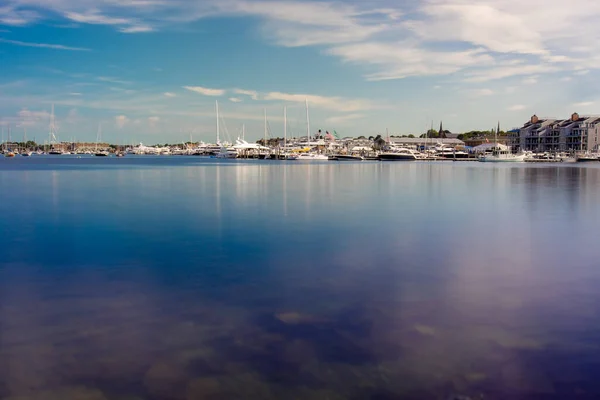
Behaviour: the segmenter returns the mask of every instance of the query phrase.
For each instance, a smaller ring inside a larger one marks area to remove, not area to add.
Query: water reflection
[[[58,180],[55,170],[0,171],[0,181],[14,188],[0,205],[1,239],[6,247],[0,267],[0,399],[185,399],[222,398],[272,399],[445,398],[454,394],[474,398],[594,398],[600,394],[596,376],[600,356],[596,340],[600,326],[597,314],[599,275],[594,237],[600,218],[594,207],[599,201],[599,169],[592,167],[526,167],[428,163],[299,164],[287,163],[183,163],[169,168],[61,169]]]

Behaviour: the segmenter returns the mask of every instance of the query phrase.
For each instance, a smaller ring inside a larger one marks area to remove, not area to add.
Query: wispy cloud
[[[258,92],[251,90],[237,89],[233,89],[233,91],[235,94],[248,96],[252,99],[254,100],[258,100]]]
[[[525,109],[526,109],[526,107],[525,105],[517,104],[518,105],[513,105],[507,108],[507,110],[512,111],[521,111]]]
[[[223,89],[219,89],[207,88],[199,86],[184,86],[183,88],[189,91],[195,92],[206,96],[222,96],[227,92]]]
[[[591,106],[595,104],[593,101],[586,101],[582,102],[578,102],[573,104],[574,107],[587,107]]]
[[[325,120],[326,123],[334,125],[343,125],[365,117],[365,114],[355,113],[354,114],[350,114],[335,116],[330,117]]]
[[[229,100],[230,101],[234,103],[237,103],[242,102],[242,99],[235,97],[230,97]]]
[[[155,29],[148,25],[132,25],[134,26],[125,27],[120,29],[120,32],[125,33],[138,33],[151,32]]]
[[[165,91],[164,96],[167,97],[171,98],[176,97],[176,94],[172,92],[166,92]]]
[[[19,46],[40,48],[44,48],[60,50],[75,51],[90,51],[90,49],[86,48],[68,46],[59,44],[38,43],[32,42],[25,42],[16,40],[12,40],[0,38],[0,42],[3,43],[11,44]]]
[[[127,116],[123,115],[119,115],[115,117],[115,123],[118,128],[121,129],[129,122],[129,118]]]
[[[96,80],[104,82],[114,83],[119,84],[125,85],[129,85],[133,82],[122,80],[117,78],[104,76],[98,76],[100,77],[96,77]]]
[[[471,97],[477,98],[479,97],[490,96],[494,94],[494,91],[488,88],[482,88],[480,89],[471,89],[466,91],[467,94]]]
[[[465,0],[425,0],[402,2],[390,2],[383,8],[373,8],[372,4],[347,0],[313,1],[287,0],[214,0],[192,1],[130,0],[123,1],[107,0],[56,0],[44,2],[28,0],[10,0],[9,5],[0,8],[0,23],[23,25],[60,15],[79,24],[99,24],[112,26],[123,33],[139,33],[179,26],[209,17],[252,17],[259,25],[267,40],[285,47],[318,46],[325,54],[365,67],[365,77],[370,80],[401,79],[415,76],[452,75],[473,82],[538,75],[598,69],[600,27],[596,22],[600,16],[600,3],[580,0],[565,3],[534,0],[524,3],[520,0],[491,0],[474,4]],[[532,15],[539,21],[553,21],[549,23],[532,23]]]

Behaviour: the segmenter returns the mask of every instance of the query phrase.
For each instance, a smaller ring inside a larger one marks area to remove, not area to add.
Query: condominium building
[[[600,127],[600,117],[594,116],[584,116],[574,113],[571,118],[562,120],[549,118],[541,119],[535,115],[521,128],[512,132],[509,137],[509,144],[512,150],[516,152],[521,150],[537,152],[550,152],[563,151],[574,152],[599,151]]]

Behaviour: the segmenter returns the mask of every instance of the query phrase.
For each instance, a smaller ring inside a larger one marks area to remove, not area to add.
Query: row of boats
[[[43,155],[86,155],[100,157],[123,157],[127,154],[138,155],[175,155],[202,156],[223,159],[233,159],[237,158],[250,159],[316,161],[324,161],[328,160],[345,161],[379,160],[384,161],[467,160],[486,162],[505,162],[546,161],[577,162],[600,161],[600,156],[595,153],[585,153],[574,155],[563,153],[548,153],[536,154],[529,152],[514,154],[505,146],[499,145],[490,148],[487,152],[477,155],[439,143],[426,149],[419,150],[403,146],[386,145],[383,151],[376,151],[369,147],[359,146],[349,149],[326,148],[323,143],[304,143],[274,148],[238,139],[234,145],[228,144],[207,144],[201,143],[193,148],[189,146],[173,148],[165,147],[152,147],[141,145],[112,153],[105,149],[101,150],[86,150],[70,151],[55,149],[44,152],[40,150],[34,152],[26,150],[4,151],[4,157]]]

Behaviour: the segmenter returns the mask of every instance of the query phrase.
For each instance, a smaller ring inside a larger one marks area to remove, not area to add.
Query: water
[[[600,345],[600,251],[597,240],[600,223],[600,165],[499,165],[475,163],[352,163],[248,162],[205,160],[193,157],[101,159],[60,156],[0,159],[0,399],[173,400],[224,399],[445,399],[460,395],[473,399],[591,399],[600,397]]]

